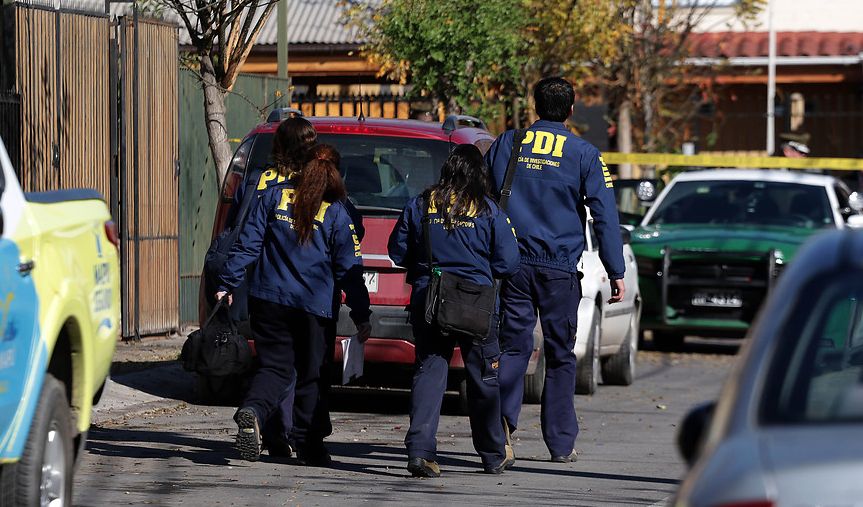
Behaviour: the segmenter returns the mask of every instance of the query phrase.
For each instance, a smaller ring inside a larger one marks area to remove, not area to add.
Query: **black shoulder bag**
[[[495,307],[497,286],[477,284],[451,272],[442,271],[435,263],[431,247],[429,211],[430,207],[430,191],[423,193],[424,207],[422,222],[430,273],[425,305],[425,321],[436,326],[445,334],[456,332],[466,334],[476,339],[482,340],[488,336]],[[526,129],[515,130],[512,153],[507,168],[499,202],[500,208],[505,208],[510,194],[521,143],[525,137]]]
[[[496,291],[494,285],[480,285],[456,274],[441,270],[435,263],[431,248],[429,215],[430,201],[430,194],[427,190],[423,195],[425,203],[422,221],[430,273],[425,306],[425,319],[427,323],[435,325],[445,334],[462,333],[480,340],[488,336],[495,304]]]

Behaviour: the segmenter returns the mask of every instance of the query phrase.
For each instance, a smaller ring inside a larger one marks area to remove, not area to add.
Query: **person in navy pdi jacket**
[[[573,397],[576,378],[575,338],[578,306],[581,295],[577,266],[585,244],[585,205],[591,210],[602,262],[609,276],[612,292],[610,303],[622,301],[625,290],[623,279],[625,267],[612,179],[599,151],[588,142],[569,131],[564,123],[573,111],[575,94],[571,84],[558,76],[540,80],[533,91],[539,119],[530,126],[521,145],[507,210],[518,234],[520,265],[518,273],[503,283],[500,295],[501,328],[500,333],[501,348],[500,377],[503,424],[509,441],[516,428],[523,397],[523,382],[533,345],[533,332],[538,312],[543,328],[546,374],[541,410],[542,433],[553,462],[576,462],[575,441],[578,429]],[[494,191],[499,195],[513,147],[514,131],[506,131],[496,139],[484,157],[491,171]]]
[[[325,437],[332,433],[329,405],[330,383],[326,381],[334,357],[338,312],[341,305],[341,288],[336,287],[333,299],[334,318],[329,321],[325,330],[326,348],[323,352],[321,372],[306,370],[310,378],[300,378],[283,393],[278,416],[269,418],[267,423],[261,430],[263,448],[267,450],[269,456],[282,458],[291,457],[296,444],[291,434],[293,428],[294,404],[298,404],[301,412],[311,401],[308,396],[316,396],[316,410],[313,418],[315,430]],[[324,157],[340,167],[340,155],[332,145],[318,145],[315,127],[304,117],[292,117],[281,121],[273,137],[270,158],[266,167],[249,167],[250,172],[243,185],[236,192],[226,223],[233,223],[245,193],[252,192],[258,198],[275,185],[294,187],[295,177],[310,158]],[[362,241],[364,235],[363,216],[345,195],[339,202],[343,204],[351,217],[358,240]],[[247,289],[242,285],[234,292],[231,310],[237,320],[244,320],[248,318],[244,293]],[[330,460],[323,448],[313,456],[306,454],[302,460],[307,464],[328,465]],[[247,274],[255,267],[252,263],[247,268]],[[239,301],[239,309],[237,294],[243,294]],[[288,168],[280,172],[278,166]]]
[[[254,205],[223,269],[216,298],[220,299],[230,293],[246,275],[246,265],[256,262],[248,281],[250,324],[260,365],[253,376],[249,390],[234,418],[239,428],[236,443],[242,457],[250,461],[258,460],[261,450],[261,428],[277,411],[283,394],[298,379],[315,379],[308,389],[305,406],[294,406],[294,426],[292,434],[297,446],[298,457],[307,463],[325,465],[330,461],[323,444],[322,428],[313,425],[320,383],[324,381],[319,374],[326,344],[325,331],[334,314],[333,298],[337,284],[345,291],[351,318],[357,326],[359,339],[364,342],[371,332],[369,298],[362,276],[362,259],[359,242],[350,216],[340,201],[345,195],[344,184],[334,163],[322,157],[310,159],[291,180],[295,183],[270,186]],[[287,176],[288,167],[278,164],[280,175]]]
[[[496,331],[497,318],[493,322],[493,331],[485,339],[477,341],[462,333],[442,334],[438,327],[426,323],[424,304],[430,269],[422,223],[426,202],[421,194],[407,203],[389,238],[388,253],[394,263],[407,268],[407,282],[411,284],[410,316],[415,344],[415,370],[411,395],[410,427],[405,438],[408,455],[408,470],[417,477],[437,477],[441,473],[436,461],[436,435],[449,365],[456,343],[460,347],[465,366],[467,397],[473,443],[486,473],[498,474],[514,463],[512,448],[507,445],[500,421],[500,405],[497,367],[500,354]],[[491,198],[489,177],[479,149],[473,145],[458,145],[443,165],[439,182],[428,189],[432,206],[429,213],[432,254],[440,270],[457,274],[481,285],[494,285],[495,279],[511,276],[518,268],[518,250],[514,231],[506,215]]]

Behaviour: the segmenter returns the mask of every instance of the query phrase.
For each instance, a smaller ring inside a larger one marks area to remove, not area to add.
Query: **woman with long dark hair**
[[[250,324],[260,365],[254,375],[248,392],[234,418],[239,428],[236,442],[242,458],[252,461],[258,460],[261,450],[260,428],[276,413],[282,396],[300,378],[303,382],[304,397],[295,399],[292,436],[300,459],[309,464],[328,464],[329,456],[323,446],[322,428],[313,425],[321,381],[320,370],[326,348],[325,330],[333,317],[333,295],[337,284],[343,290],[361,341],[366,340],[371,330],[370,322],[369,297],[362,276],[362,260],[359,244],[351,218],[341,202],[345,195],[344,184],[331,157],[316,156],[310,158],[299,171],[291,171],[274,156],[280,175],[292,175],[289,183],[268,188],[253,208],[222,272],[216,299],[224,298],[241,282],[248,264],[257,261],[249,277]]]
[[[460,349],[465,367],[468,406],[474,447],[480,456],[485,473],[498,474],[515,462],[502,427],[496,365],[501,352],[497,344],[496,317],[493,321],[492,330],[482,341],[458,332],[444,333],[436,325],[425,322],[424,305],[431,270],[422,223],[426,205],[425,195],[429,195],[429,234],[434,260],[440,270],[454,273],[476,284],[490,286],[495,284],[495,279],[511,276],[518,267],[519,257],[515,234],[505,214],[491,198],[488,172],[479,149],[473,145],[458,145],[443,164],[439,181],[407,203],[389,239],[388,249],[391,260],[408,270],[407,280],[412,286],[410,313],[415,345],[416,365],[411,396],[410,428],[405,438],[408,455],[408,470],[417,477],[435,477],[441,475],[436,460],[436,434],[449,366],[456,344]]]

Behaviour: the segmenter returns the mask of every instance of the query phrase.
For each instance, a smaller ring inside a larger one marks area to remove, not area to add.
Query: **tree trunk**
[[[627,100],[622,103],[618,114],[617,127],[617,148],[619,153],[632,153],[632,131],[630,102]],[[618,164],[618,176],[622,179],[631,179],[633,176],[632,164],[626,163]]]
[[[200,58],[202,79],[201,84],[204,96],[205,122],[209,140],[209,144],[217,175],[218,187],[221,190],[232,156],[232,152],[226,129],[226,113],[225,100],[227,93],[218,84],[212,61],[210,55],[201,55]]]

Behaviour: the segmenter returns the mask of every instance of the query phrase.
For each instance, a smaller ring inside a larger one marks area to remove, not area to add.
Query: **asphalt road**
[[[686,470],[674,444],[677,427],[689,407],[716,396],[734,360],[738,342],[688,342],[681,353],[640,352],[636,382],[629,387],[601,386],[594,397],[576,396],[581,431],[577,440],[578,463],[551,464],[539,430],[539,405],[525,405],[514,439],[517,463],[500,476],[484,475],[471,443],[468,419],[449,410],[442,418],[438,434],[439,462],[443,472],[439,479],[414,479],[407,472],[403,439],[408,425],[407,392],[338,389],[333,397],[333,434],[326,441],[334,460],[331,468],[303,467],[288,459],[272,459],[264,453],[261,461],[252,463],[241,460],[233,445],[236,428],[231,419],[234,408],[195,404],[194,377],[170,360],[175,344],[166,345],[151,359],[129,358],[128,350],[119,350],[114,380],[97,409],[87,448],[76,475],[74,505],[82,507],[132,505],[341,506],[366,505],[517,505],[642,506],[667,505]]]

